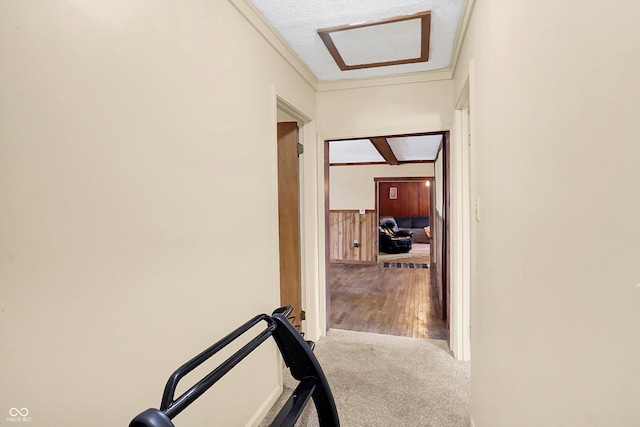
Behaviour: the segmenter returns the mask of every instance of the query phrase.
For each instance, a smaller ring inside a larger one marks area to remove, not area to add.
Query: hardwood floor
[[[330,265],[330,328],[421,338],[448,339],[448,333],[445,320],[441,319],[441,311],[436,290],[431,286],[430,269],[400,268],[384,268],[382,264],[370,265],[335,264]],[[393,260],[395,262],[428,262],[426,257]]]

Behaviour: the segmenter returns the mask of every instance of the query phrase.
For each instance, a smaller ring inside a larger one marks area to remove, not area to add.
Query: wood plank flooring
[[[437,291],[431,284],[430,269],[400,268],[384,268],[383,264],[369,265],[338,264],[332,263],[330,267],[330,328],[421,338],[448,339],[446,321],[442,319]],[[394,260],[394,262],[428,262],[426,257],[410,258]]]

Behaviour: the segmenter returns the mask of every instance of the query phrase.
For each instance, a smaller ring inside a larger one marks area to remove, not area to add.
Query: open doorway
[[[430,246],[431,190],[434,177],[413,177],[411,178],[375,178],[376,192],[376,203],[378,215],[378,222],[380,226],[378,252],[378,262],[387,262],[403,258],[412,258],[413,262],[430,263]],[[394,236],[399,233],[399,237]]]
[[[383,145],[380,155],[384,157],[384,162],[346,162],[336,164],[331,158],[331,144],[342,140],[325,141],[325,201],[326,211],[327,319],[328,327],[424,338],[448,339],[448,329],[446,316],[446,274],[439,278],[432,277],[432,262],[430,254],[425,268],[416,268],[415,264],[408,267],[378,263],[379,241],[378,237],[379,227],[376,177],[406,178],[420,180],[425,187],[425,177],[430,178],[430,187],[437,183],[443,191],[443,205],[438,213],[442,218],[446,218],[445,204],[448,196],[447,165],[443,162],[439,167],[440,176],[436,176],[436,160],[404,161],[384,153],[384,146],[381,142],[393,140],[394,136],[366,138],[378,149],[378,145]],[[449,132],[418,134],[435,136],[439,139],[435,156],[441,162],[446,159],[445,151]],[[440,262],[439,273],[445,273],[447,266],[447,253],[444,249],[433,262]],[[440,221],[439,242],[445,242],[449,235],[445,221]],[[430,188],[429,203],[430,231],[434,233],[431,218],[434,214],[434,197]],[[364,241],[368,249],[361,250]],[[371,250],[371,241],[375,241]]]
[[[299,163],[297,146],[298,142],[298,124],[294,121],[279,121],[277,125],[278,165],[278,204],[279,238],[280,290],[280,306],[289,306],[293,308],[291,319],[294,326],[301,328],[301,315],[302,311],[301,292],[301,253],[300,208]]]
[[[292,306],[293,310],[290,319],[294,326],[302,332],[306,331],[305,316],[306,287],[303,280],[305,265],[303,253],[303,245],[305,241],[303,222],[301,212],[303,192],[301,186],[304,170],[300,149],[306,123],[310,122],[310,118],[280,96],[276,96],[276,135],[277,185],[278,207],[278,249],[280,283],[279,288],[279,306]]]

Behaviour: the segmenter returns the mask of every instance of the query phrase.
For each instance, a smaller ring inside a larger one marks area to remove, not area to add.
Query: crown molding
[[[247,0],[228,0],[263,37],[300,75],[316,92],[327,92],[352,89],[438,81],[452,79],[454,75],[476,0],[465,0],[462,13],[457,32],[449,68],[439,70],[357,79],[331,80],[319,80],[315,75],[264,18],[256,8]]]
[[[273,28],[264,18],[254,6],[246,0],[228,0],[263,37],[300,75],[313,89],[317,90],[318,83],[318,79],[313,73],[295,53]]]
[[[318,92],[326,92],[343,90],[395,85],[437,81],[452,79],[453,74],[451,69],[438,70],[397,75],[381,76],[361,79],[326,81],[320,81],[317,88]]]
[[[477,0],[465,0],[461,17],[456,34],[456,39],[454,43],[454,47],[450,63],[450,67],[452,71],[452,78],[455,73],[462,47],[465,40],[471,17],[476,1]]]

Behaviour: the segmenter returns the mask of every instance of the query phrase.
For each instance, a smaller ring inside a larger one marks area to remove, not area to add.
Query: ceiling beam
[[[384,137],[375,137],[370,139],[371,142],[388,164],[393,165],[399,165],[399,162],[388,143],[387,139]]]

